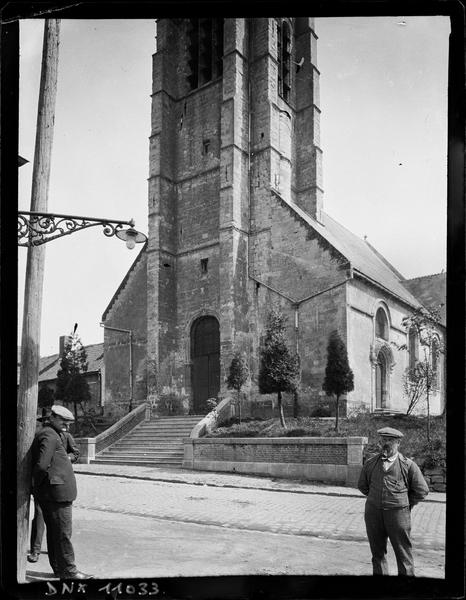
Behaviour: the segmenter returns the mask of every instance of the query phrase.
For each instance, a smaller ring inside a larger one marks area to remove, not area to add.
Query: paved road
[[[261,490],[236,488],[232,489],[207,486],[202,487],[183,484],[99,476],[102,485],[97,485],[93,478],[78,475],[79,497],[75,504],[77,508],[96,509],[108,512],[155,517],[173,521],[295,535],[302,535],[332,539],[366,541],[363,517],[365,498],[328,496],[324,494],[309,495]],[[444,550],[444,505],[436,505],[436,510],[432,511],[432,504],[423,503],[413,509],[413,541],[418,548]]]
[[[276,489],[266,489],[268,480],[261,479],[261,487],[256,487],[256,480],[235,476],[235,480],[226,475],[208,476],[198,475],[196,481],[127,478],[120,474],[91,476],[83,469],[76,468],[79,494],[74,509],[73,539],[79,568],[100,577],[144,577],[246,574],[371,574],[370,556],[363,523],[364,498],[355,490],[329,488],[289,483],[275,484]],[[413,510],[413,536],[416,552],[417,576],[443,578],[445,505],[440,501],[422,503]],[[51,577],[47,557],[44,553],[36,565],[28,565],[29,575],[33,577]],[[390,550],[389,559],[392,574],[396,573],[394,558]],[[93,469],[86,466],[89,474]]]

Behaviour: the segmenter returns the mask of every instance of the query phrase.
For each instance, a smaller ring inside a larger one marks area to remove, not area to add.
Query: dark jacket
[[[392,477],[391,470],[395,468],[397,465],[392,466],[390,470],[386,472],[381,484],[383,488],[379,490],[377,484],[378,480],[375,475],[379,473],[378,468],[382,469],[381,462],[381,452],[366,460],[360,475],[358,483],[358,488],[364,495],[368,496],[368,502],[370,501],[379,508],[390,507],[414,506],[421,501],[427,496],[429,489],[423,476],[418,466],[415,462],[399,453],[397,462],[399,466],[395,471],[400,473],[399,482],[390,482]]]
[[[36,435],[32,445],[32,455],[33,467],[32,471],[33,481],[33,494],[39,500],[52,500],[60,502],[75,501],[77,494],[76,481],[70,458],[67,453],[68,444],[65,434],[57,432],[52,426],[46,424]]]
[[[65,448],[68,456],[72,463],[75,463],[79,459],[80,453],[79,447],[76,444],[72,436],[69,432],[63,432],[63,436],[65,437]]]

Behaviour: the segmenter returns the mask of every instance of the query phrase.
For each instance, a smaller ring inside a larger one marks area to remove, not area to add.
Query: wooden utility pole
[[[17,576],[20,583],[26,580],[26,557],[29,544],[29,516],[31,485],[31,458],[30,451],[35,432],[36,423],[40,342],[40,332],[45,252],[45,245],[28,247],[25,285],[21,349],[21,362],[17,414]],[[33,171],[30,211],[46,212],[47,208],[57,82],[59,35],[60,20],[46,19],[44,26],[43,48]]]

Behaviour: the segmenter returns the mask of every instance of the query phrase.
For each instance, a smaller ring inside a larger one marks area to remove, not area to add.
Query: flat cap
[[[74,421],[75,420],[73,415],[71,411],[64,407],[60,405],[52,405],[51,410],[52,414],[60,417],[64,420],[70,421]]]
[[[390,427],[385,427],[378,430],[377,433],[381,436],[396,438],[400,438],[404,437],[404,434],[398,430]]]

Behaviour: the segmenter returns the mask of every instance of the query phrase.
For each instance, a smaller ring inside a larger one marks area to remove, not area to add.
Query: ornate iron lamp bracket
[[[134,225],[134,220],[124,221],[109,219],[98,219],[89,217],[59,214],[40,212],[34,212],[18,211],[18,246],[37,246],[58,238],[86,228],[102,225],[104,236],[111,237],[117,235],[123,228],[126,225],[133,229]]]

